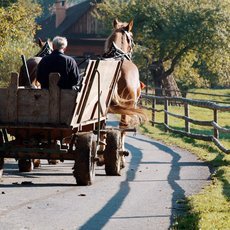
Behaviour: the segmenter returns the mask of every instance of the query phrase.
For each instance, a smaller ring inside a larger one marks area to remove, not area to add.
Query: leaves
[[[190,61],[190,71],[193,65],[193,59],[189,59],[191,51],[201,59],[206,62],[207,70],[206,75],[215,70],[215,78],[219,78],[223,79],[223,73],[226,78],[230,78],[229,73],[226,77],[226,72],[230,65],[229,59],[230,53],[230,5],[228,0],[216,0],[212,1],[206,0],[196,0],[192,1],[182,0],[148,0],[142,1],[138,0],[122,1],[107,0],[97,5],[99,17],[102,21],[112,22],[114,17],[119,17],[120,20],[127,21],[131,18],[134,19],[134,30],[135,40],[139,45],[143,47],[142,51],[145,50],[144,56],[150,56],[153,62],[163,61],[166,72],[170,73],[170,69],[175,69],[177,74],[180,74],[179,67],[183,73],[183,66],[179,64],[185,60]],[[221,71],[221,63],[218,62],[220,50],[222,55],[221,60],[224,61],[225,71]],[[199,77],[203,77],[209,81],[212,81],[212,77],[210,78],[205,77],[201,71],[198,71]],[[217,74],[216,70],[219,70]]]
[[[38,5],[33,3],[32,0],[18,0],[17,2],[12,4],[6,8],[0,8],[0,70],[0,80],[5,81],[7,80],[10,71],[18,71],[21,64],[20,54],[31,55],[35,52],[36,48],[34,44],[34,37],[35,33],[38,28],[35,22],[35,18],[39,15],[41,11]]]

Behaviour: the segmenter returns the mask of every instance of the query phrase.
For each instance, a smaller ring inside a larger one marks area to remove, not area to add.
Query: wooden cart
[[[0,89],[0,178],[3,171],[4,163],[4,158],[15,158],[19,161],[19,168],[24,166],[20,164],[27,159],[54,159],[62,161],[67,160],[74,160],[73,173],[78,185],[87,185],[92,184],[94,177],[95,162],[100,158],[105,165],[105,170],[107,175],[118,175],[122,167],[121,158],[126,152],[122,150],[121,137],[121,130],[107,129],[106,122],[108,110],[120,72],[122,62],[113,60],[90,60],[85,72],[80,92],[72,90],[61,90],[57,85],[60,76],[56,73],[50,74],[50,83],[49,90],[43,89],[31,89],[18,86],[18,74],[14,72],[11,76],[11,81],[9,87]]]

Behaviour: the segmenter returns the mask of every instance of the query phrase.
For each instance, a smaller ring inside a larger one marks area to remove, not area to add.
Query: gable
[[[37,32],[36,37],[38,38],[39,37],[43,39],[52,38],[57,35],[62,36],[68,37],[70,34],[71,36],[74,34],[81,37],[103,37],[102,33],[104,26],[99,22],[92,16],[92,11],[94,7],[90,4],[92,0],[88,0],[81,3],[75,5],[66,9],[66,14],[65,18],[61,24],[56,28],[55,23],[56,19],[56,15],[54,14],[45,20],[43,20],[40,24],[41,28],[42,29]]]

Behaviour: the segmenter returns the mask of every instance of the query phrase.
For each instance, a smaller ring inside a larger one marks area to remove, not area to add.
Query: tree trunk
[[[158,96],[162,96],[164,95],[170,97],[181,97],[181,93],[173,76],[174,75],[170,75],[165,78],[162,81],[162,77],[165,72],[164,66],[162,61],[155,61],[157,62],[153,62],[151,66],[151,72],[153,77],[155,88],[155,95]]]
[[[163,94],[162,88],[163,88],[161,76],[164,71],[163,63],[160,61],[156,62],[153,62],[150,68],[154,83],[155,89],[155,95],[158,96],[162,96]]]
[[[169,97],[181,97],[181,93],[173,76],[174,75],[170,75],[162,81],[164,90],[165,91],[165,95]]]

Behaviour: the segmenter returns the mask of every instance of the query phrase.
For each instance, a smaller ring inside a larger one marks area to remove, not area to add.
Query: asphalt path
[[[17,162],[13,159],[6,160],[4,173],[0,185],[0,230],[20,230],[24,229],[37,230],[146,230],[161,230],[169,229],[173,221],[174,217],[183,211],[183,201],[185,197],[201,191],[204,186],[209,183],[210,172],[208,167],[205,163],[198,160],[195,156],[188,152],[174,147],[169,147],[161,143],[139,134],[129,133],[127,137],[125,146],[131,153],[126,159],[126,166],[123,170],[122,176],[105,176],[104,166],[96,168],[96,177],[93,185],[89,186],[76,186],[72,171],[73,162],[67,161],[54,166],[49,164],[44,160],[42,162],[42,167],[34,170],[30,173],[18,173]],[[108,125],[117,125],[112,120]]]

